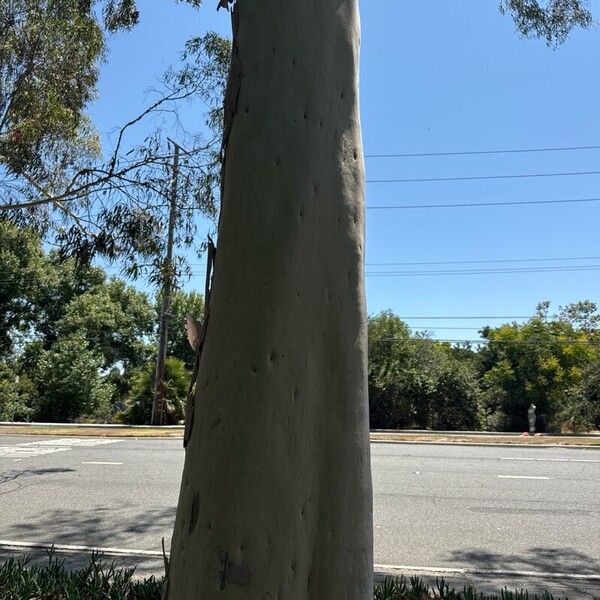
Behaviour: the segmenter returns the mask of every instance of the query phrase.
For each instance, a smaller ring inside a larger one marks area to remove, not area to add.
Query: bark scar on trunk
[[[225,590],[226,584],[239,585],[249,585],[251,578],[251,573],[249,568],[243,561],[238,565],[234,564],[230,559],[227,551],[221,551],[219,554],[219,559],[221,567],[220,576],[220,590]]]
[[[195,363],[191,378],[190,384],[187,397],[184,436],[183,444],[185,449],[191,438],[194,414],[195,394],[196,382],[199,372],[202,351],[206,335],[210,312],[210,298],[212,286],[212,278],[216,253],[216,247],[211,237],[208,235],[207,268],[205,284],[205,301],[204,316],[199,338],[196,340],[197,348]]]

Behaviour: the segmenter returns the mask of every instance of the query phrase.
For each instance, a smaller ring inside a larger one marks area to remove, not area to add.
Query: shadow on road
[[[40,511],[34,519],[29,518],[26,522],[16,523],[6,527],[2,537],[18,541],[91,546],[96,547],[125,547],[147,550],[161,550],[161,537],[167,538],[171,534],[175,517],[175,508],[150,508],[141,512],[138,503],[116,502],[109,506],[102,506],[83,511],[55,508]]]
[[[452,552],[452,556],[449,560],[461,566],[467,564],[472,568],[487,570],[525,571],[538,571],[548,573],[561,573],[597,575],[600,571],[600,561],[585,553],[571,548],[532,547],[525,552],[511,555],[494,553],[481,549],[469,549]]]
[[[30,478],[36,476],[50,474],[75,472],[75,469],[69,468],[40,468],[38,469],[12,470],[0,474],[0,486],[6,483],[14,481],[21,478]],[[0,489],[0,493],[4,492]]]

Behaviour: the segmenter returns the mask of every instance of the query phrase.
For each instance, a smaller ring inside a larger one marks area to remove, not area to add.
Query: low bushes
[[[68,571],[63,562],[50,551],[47,565],[31,565],[29,559],[11,559],[0,566],[0,599],[9,600],[161,600],[163,585],[163,578],[157,579],[153,577],[142,579],[134,578],[134,569],[116,569],[113,564],[102,562],[100,555],[92,555],[89,563],[84,569]],[[502,591],[500,596],[479,594],[471,587],[460,590],[451,589],[443,580],[437,582],[436,586],[430,587],[417,577],[408,579],[401,577],[396,579],[388,578],[374,588],[374,600],[425,600],[429,599],[446,600],[553,600],[553,596],[547,592],[542,596],[529,595],[526,591]],[[332,598],[319,600],[337,600]]]

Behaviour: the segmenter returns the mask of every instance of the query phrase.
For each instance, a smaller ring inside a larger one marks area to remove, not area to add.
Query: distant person
[[[528,410],[529,432],[531,434],[535,434],[536,416],[536,406],[532,403],[530,403]]]

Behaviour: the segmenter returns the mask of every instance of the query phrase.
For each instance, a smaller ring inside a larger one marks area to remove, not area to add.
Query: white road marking
[[[501,460],[524,461],[550,462],[573,462],[596,463],[600,463],[600,460],[590,459],[580,459],[558,458],[545,458],[523,457],[501,457]]]
[[[53,544],[45,542],[26,542],[6,540],[0,540],[0,547],[10,548],[31,549],[40,549],[49,550],[53,548],[56,552],[99,552],[106,555],[121,556],[136,556],[163,557],[162,551],[137,550],[137,549],[122,548],[100,547],[80,545],[75,545]]]
[[[0,446],[0,457],[17,458],[32,457],[67,451],[69,448],[58,448],[54,447],[40,448],[35,448],[19,446]]]
[[[124,440],[117,439],[71,438],[59,438],[57,439],[45,440],[19,444],[19,446],[43,446],[60,447],[64,446],[69,447],[92,447],[123,442]]]
[[[600,575],[595,574],[552,572],[535,571],[501,570],[474,568],[424,567],[422,566],[397,565],[375,564],[374,567],[375,571],[392,572],[421,572],[434,574],[479,575],[526,576],[540,578],[558,578],[584,580],[595,581],[600,581]]]
[[[510,475],[499,475],[496,477],[500,478],[513,479],[526,479],[543,480],[547,480],[551,479],[550,477],[540,476],[532,476]]]
[[[121,465],[124,463],[120,462],[99,461],[84,461],[80,464],[95,465]]]
[[[528,576],[542,578],[546,577],[595,581],[600,581],[600,575],[594,574],[533,571],[503,570],[495,570],[472,568],[451,568],[447,567],[374,564],[374,570],[382,572],[422,572],[429,573],[466,575],[473,574],[485,575]],[[126,548],[103,547],[78,545],[53,544],[45,542],[26,542],[6,540],[0,540],[0,547],[16,549],[40,549],[49,550],[53,548],[55,552],[61,553],[78,552],[97,552],[109,556],[137,556],[163,558],[163,551],[142,550]]]

